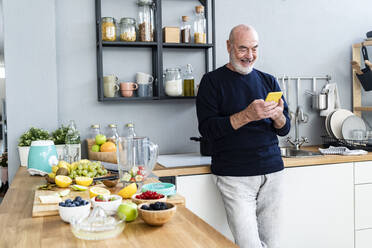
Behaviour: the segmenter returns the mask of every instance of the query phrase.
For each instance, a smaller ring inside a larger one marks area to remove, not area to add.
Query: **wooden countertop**
[[[372,161],[372,152],[367,153],[369,154],[363,155],[350,156],[336,155],[326,155],[314,157],[300,158],[283,158],[285,168],[307,166],[321,165],[328,164],[345,163],[349,162]],[[167,168],[157,163],[153,172],[159,177],[170,176],[192,175],[207,174],[211,173],[210,169],[210,165],[190,166],[177,167],[171,168]],[[300,149],[314,151],[318,151],[318,146],[312,146],[310,147],[304,147]]]
[[[122,234],[116,238],[102,241],[86,241],[75,238],[71,232],[70,225],[63,222],[59,216],[32,218],[32,209],[35,187],[44,183],[44,179],[37,176],[30,176],[24,167],[20,167],[7,193],[0,206],[0,247],[91,247],[141,247],[161,248],[168,247],[183,247],[187,248],[216,247],[238,247],[185,207],[178,205],[176,214],[170,221],[161,227],[152,227],[147,225],[139,218],[135,221],[127,224]]]

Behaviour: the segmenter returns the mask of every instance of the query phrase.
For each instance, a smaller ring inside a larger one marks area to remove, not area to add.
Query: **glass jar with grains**
[[[150,42],[154,41],[154,13],[153,4],[154,4],[152,0],[138,0],[137,4],[138,6],[138,18],[137,22],[138,26],[139,41],[146,42]]]
[[[101,28],[102,32],[102,40],[105,41],[115,41],[116,39],[116,27],[114,18],[110,17],[103,17],[102,20]]]
[[[133,18],[123,17],[125,18],[121,18],[120,23],[120,40],[125,41],[136,41],[136,32],[135,23],[135,19]]]

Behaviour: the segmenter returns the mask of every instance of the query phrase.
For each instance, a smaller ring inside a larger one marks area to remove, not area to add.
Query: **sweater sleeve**
[[[207,74],[203,76],[200,84],[196,100],[196,108],[199,125],[198,127],[200,134],[210,140],[215,140],[235,131],[231,125],[229,116],[221,116],[219,112],[219,102],[218,100],[220,95],[216,86]]]
[[[284,108],[283,113],[286,119],[286,123],[285,124],[282,128],[278,129],[277,129],[273,126],[274,129],[276,134],[280,136],[284,136],[288,134],[290,130],[291,126],[290,125],[290,121],[288,111],[288,106],[285,99],[284,100],[284,96],[282,96],[282,100],[284,101]],[[275,79],[273,79],[275,87],[274,91],[281,91],[279,85]]]

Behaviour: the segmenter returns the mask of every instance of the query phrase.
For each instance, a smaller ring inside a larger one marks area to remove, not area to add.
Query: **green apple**
[[[93,153],[94,152],[99,152],[100,148],[100,146],[96,144],[94,145],[93,145],[91,149]]]
[[[124,217],[127,222],[133,221],[137,218],[138,214],[137,206],[135,203],[131,202],[125,202],[119,206],[117,210],[117,214],[120,219],[124,219]]]
[[[106,142],[106,136],[102,134],[97,134],[99,135],[96,135],[95,139],[95,143],[98,145],[101,145]]]

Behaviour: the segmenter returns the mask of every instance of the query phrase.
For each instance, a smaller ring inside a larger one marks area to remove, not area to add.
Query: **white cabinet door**
[[[354,163],[355,169],[355,184],[372,183],[372,161],[366,161],[364,162],[356,162]]]
[[[285,169],[284,196],[284,201],[285,207],[283,225],[283,247],[288,248],[350,248],[354,247],[353,202],[353,163],[335,164],[303,167],[289,168]]]
[[[216,187],[211,175],[209,174],[207,175],[180,176],[176,178],[177,189],[177,193],[185,197],[186,201],[186,207],[226,237],[233,241],[234,241],[233,237],[227,223],[226,214],[220,194]]]
[[[355,248],[371,248],[372,246],[372,229],[365,229],[367,230],[356,231],[355,244]]]
[[[372,184],[364,184],[360,185],[355,185],[355,230],[367,228],[372,228]],[[372,248],[372,243],[371,246]]]

